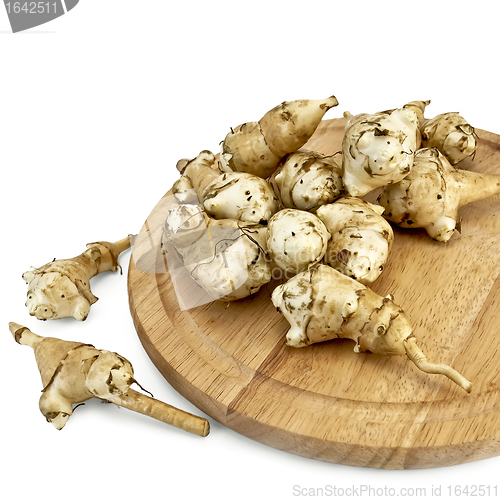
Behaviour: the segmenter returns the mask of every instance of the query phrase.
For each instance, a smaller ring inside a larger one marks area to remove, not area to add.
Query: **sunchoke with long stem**
[[[72,342],[50,337],[41,337],[27,328],[11,321],[9,328],[18,344],[29,346],[33,348],[43,384],[42,394],[39,403],[40,412],[59,430],[65,426],[74,409],[73,405],[95,398],[112,403],[151,417],[189,432],[202,436],[209,435],[209,423],[206,419],[191,414],[131,389],[131,385],[136,383],[133,368],[129,361],[118,354],[104,350],[99,350],[91,345],[78,342]]]
[[[323,264],[318,264],[295,276],[275,289],[272,294],[272,302],[289,322],[290,328],[286,335],[286,344],[293,347],[304,347],[314,343],[340,338],[351,339],[356,342],[354,350],[358,353],[367,351],[381,355],[405,355],[421,370],[427,373],[444,375],[469,393],[473,385],[462,375],[448,365],[429,362],[418,346],[409,320],[401,308],[394,302],[392,297],[382,297],[360,283]]]

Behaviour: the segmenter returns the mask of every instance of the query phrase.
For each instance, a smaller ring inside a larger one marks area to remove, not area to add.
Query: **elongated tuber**
[[[312,151],[302,150],[287,155],[274,178],[279,191],[282,204],[286,208],[293,208],[313,211],[318,207],[332,202],[341,196],[344,190],[342,178],[342,169],[340,162],[336,161],[335,156],[328,156]]]
[[[424,110],[431,101],[412,101],[403,107],[416,111],[420,124],[419,126],[422,140],[421,145],[422,148],[431,147],[436,147],[448,160],[450,164],[455,165],[461,161],[475,153],[477,146],[477,135],[474,128],[457,112],[449,112],[440,114],[427,120],[424,116]]]
[[[343,197],[333,203],[319,207],[316,214],[324,223],[331,236],[328,242],[327,250],[324,258],[324,262],[344,274],[366,285],[375,281],[381,274],[388,259],[394,239],[394,234],[392,228],[382,215],[383,207],[370,203],[359,198],[349,197]]]
[[[417,345],[409,320],[399,306],[389,297],[382,297],[363,285],[326,265],[318,264],[295,276],[275,289],[272,294],[272,302],[290,323],[286,338],[287,345],[294,347],[304,347],[313,343],[339,338],[347,338],[356,341],[354,349],[356,353],[367,351],[381,355],[406,355],[422,371],[446,376],[466,391],[471,392],[472,384],[449,365],[430,363]]]
[[[193,415],[131,389],[131,384],[136,383],[132,366],[128,360],[118,354],[104,350],[99,350],[88,344],[66,341],[55,338],[36,335],[27,328],[11,321],[9,328],[15,339],[20,345],[27,345],[33,348],[42,380],[43,387],[39,405],[41,413],[59,430],[63,428],[73,412],[73,406],[92,398],[101,399],[151,417],[189,432],[202,436],[209,435],[209,424],[206,419]]]
[[[221,173],[212,167],[215,161],[215,156],[209,151],[202,151],[195,159],[188,161],[181,160],[177,166],[181,174],[188,178],[196,193],[201,206],[209,215],[217,219],[230,219],[267,224],[268,220],[278,209],[278,201],[270,184],[264,179],[248,173],[240,172]]]
[[[454,168],[437,148],[424,148],[417,151],[411,173],[404,179],[398,183],[385,187],[378,199],[379,203],[385,208],[384,217],[400,227],[407,228],[424,228],[431,237],[437,241],[446,242],[451,238],[457,225],[459,208],[463,206],[492,196],[500,193],[500,175],[478,173]]]
[[[337,99],[332,96],[323,100],[299,100],[282,103],[269,111],[257,122],[249,122],[240,125],[229,132],[222,143],[221,158],[221,164],[224,171],[234,171],[250,173],[266,179],[273,174],[282,158],[302,147],[309,139],[315,131],[325,113],[331,108],[339,104]]]
[[[309,266],[320,261],[326,252],[327,244],[330,234],[322,221],[315,215],[309,212],[295,209],[283,209],[273,216],[269,222],[267,238],[267,247],[269,254],[276,264],[289,276],[305,270]]]
[[[22,278],[28,283],[27,300],[26,304],[30,314],[40,320],[57,319],[68,317],[73,317],[80,321],[85,320],[89,314],[90,306],[99,299],[92,294],[90,287],[90,279],[98,274],[107,271],[117,271],[119,266],[118,259],[120,254],[131,246],[131,235],[115,243],[103,242],[91,243],[87,245],[87,250],[78,256],[70,259],[55,260],[39,268],[35,268],[24,273]]]
[[[418,127],[419,123],[416,113],[410,109],[397,109],[370,115],[364,114],[349,117],[342,145],[343,163],[343,181],[349,195],[361,197],[381,186],[396,182],[402,179],[410,172],[413,162],[414,153],[417,147]]]

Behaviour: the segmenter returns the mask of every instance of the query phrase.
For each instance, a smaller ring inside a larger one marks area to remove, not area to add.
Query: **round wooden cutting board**
[[[288,452],[328,462],[376,468],[405,469],[447,466],[500,455],[500,363],[498,325],[500,298],[500,195],[462,208],[461,233],[456,232],[448,243],[437,243],[420,230],[395,230],[395,241],[388,266],[372,288],[381,295],[392,294],[414,324],[414,333],[430,361],[449,364],[474,383],[470,395],[443,376],[423,374],[405,356],[383,357],[368,353],[355,354],[352,341],[337,340],[298,349],[284,345],[288,323],[272,304],[269,296],[277,282],[262,288],[254,297],[230,303],[212,302],[189,309],[180,308],[161,245],[162,227],[168,212],[168,194],[156,205],[138,236],[130,262],[128,282],[131,313],[142,344],[155,365],[173,387],[206,414],[247,437]],[[459,167],[486,173],[500,173],[500,136],[478,130],[480,141],[476,157],[463,162]],[[306,147],[329,155],[339,151],[346,120],[324,120]]]

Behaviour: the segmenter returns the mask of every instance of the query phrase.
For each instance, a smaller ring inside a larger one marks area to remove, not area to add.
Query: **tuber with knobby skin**
[[[231,130],[223,140],[220,158],[222,170],[228,172],[232,171],[245,172],[264,178],[270,177],[278,166],[282,158],[302,147],[314,133],[325,113],[331,108],[338,105],[337,99],[332,96],[323,100],[299,100],[282,103],[269,111],[257,122],[244,123]]]
[[[80,321],[86,320],[91,307],[98,299],[90,290],[90,279],[98,274],[108,271],[116,272],[119,267],[118,258],[120,254],[131,246],[132,235],[127,237],[114,243],[100,241],[88,244],[86,251],[76,257],[69,259],[55,260],[41,267],[27,271],[22,275],[28,286],[26,305],[30,314],[40,320],[57,319],[68,317],[72,317]]]
[[[419,126],[421,137],[421,148],[436,147],[447,158],[450,164],[454,165],[471,156],[475,153],[477,146],[477,135],[474,128],[457,112],[449,112],[440,114],[427,120],[424,116],[424,110],[430,103],[429,99],[428,101],[413,101],[405,105],[404,108],[411,109],[416,113],[419,119]]]
[[[73,406],[92,398],[97,398],[151,417],[184,430],[205,437],[209,432],[209,423],[206,419],[191,414],[131,389],[131,384],[136,383],[132,366],[128,360],[118,354],[104,350],[99,350],[88,344],[66,341],[50,337],[41,337],[27,328],[11,321],[9,328],[15,339],[19,344],[33,347],[43,386],[39,404],[40,412],[59,430],[63,428],[74,410]]]
[[[304,149],[290,154],[285,157],[274,178],[284,208],[292,208],[313,211],[320,206],[333,202],[343,194],[344,190],[342,178],[342,166],[336,160],[335,155],[328,156]]]
[[[198,205],[179,204],[171,209],[165,223],[162,238],[162,242],[167,252],[175,252],[193,280],[213,299],[227,302],[240,299],[254,294],[265,284],[271,280],[271,267],[266,246],[267,226],[230,219],[213,219],[206,215]]]
[[[367,351],[381,355],[405,355],[421,370],[427,373],[444,375],[469,393],[473,385],[459,373],[448,365],[432,363],[428,361],[418,346],[409,321],[407,317],[391,296],[384,298],[362,284],[323,264],[318,264],[295,276],[275,289],[272,294],[272,302],[290,323],[286,338],[287,345],[294,347],[303,347],[316,343],[338,338],[351,339],[356,342],[354,351],[358,353]]]
[[[417,139],[419,135],[417,114],[412,109],[396,109],[370,115],[366,114],[352,116],[349,112],[343,113],[348,119],[342,145],[342,157],[343,179],[346,190],[350,196],[356,196],[361,197],[382,186],[402,180],[410,171],[413,163],[414,153],[417,147]]]
[[[416,151],[414,163],[411,173],[404,179],[398,183],[386,186],[377,201],[385,208],[384,217],[401,228],[424,228],[430,237],[441,242],[447,242],[453,234],[459,219],[458,212],[460,208],[466,205],[492,196],[500,193],[500,175],[480,173],[456,168],[451,165],[443,154],[436,148],[424,148]]]
[[[381,274],[389,257],[394,239],[394,234],[391,226],[382,215],[383,207],[368,202],[359,198],[351,197],[343,197],[333,203],[319,207],[316,214],[324,223],[331,236],[328,242],[327,250],[324,258],[324,262],[346,275],[366,285],[375,281]]]
[[[221,173],[213,168],[215,157],[210,151],[204,150],[195,158],[191,160],[180,160],[177,164],[177,168],[183,177],[187,177],[197,195],[198,200],[202,208],[212,217],[218,219],[231,219],[266,224],[271,216],[278,210],[278,200],[271,185],[264,179],[248,173],[240,172]],[[182,198],[188,198],[185,191]],[[177,196],[181,196],[180,187]],[[180,186],[178,181],[176,187]]]

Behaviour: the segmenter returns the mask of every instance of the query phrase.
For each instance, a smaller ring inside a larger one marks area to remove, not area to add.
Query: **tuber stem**
[[[131,389],[125,394],[107,400],[117,405],[142,414],[153,418],[188,432],[204,437],[208,436],[210,428],[208,420],[204,418],[189,413]]]
[[[429,362],[426,357],[417,345],[415,337],[411,336],[404,341],[407,356],[419,369],[427,373],[434,374],[441,374],[446,376],[462,388],[467,392],[470,393],[472,388],[472,383],[455,370],[449,366],[444,364],[438,364]]]

